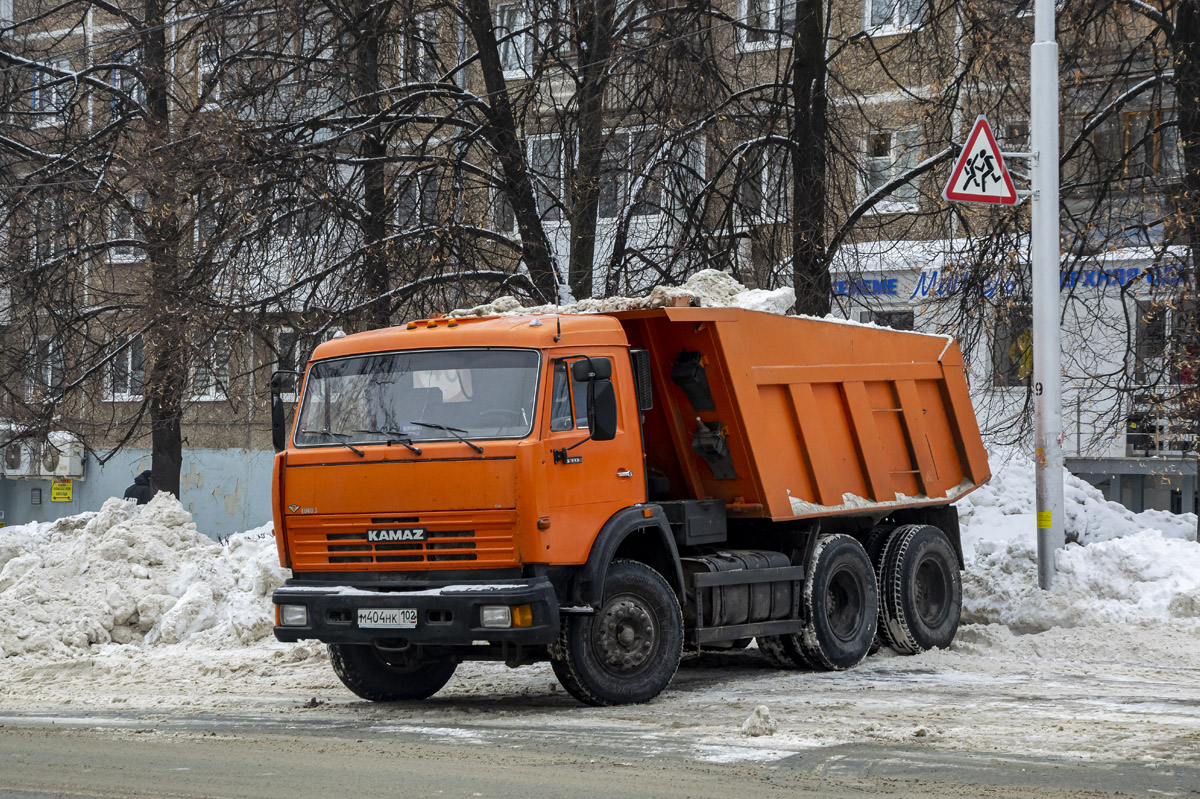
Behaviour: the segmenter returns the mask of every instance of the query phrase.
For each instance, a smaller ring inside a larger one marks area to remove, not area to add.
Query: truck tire
[[[328,648],[334,672],[348,689],[363,699],[380,702],[423,700],[435,694],[449,681],[457,666],[456,661],[445,658],[429,658],[414,654],[406,658],[402,655],[385,657],[376,647],[369,645],[329,644]]]
[[[907,525],[896,529],[885,548],[880,576],[880,630],[885,643],[902,654],[912,654],[934,648],[945,648],[954,639],[961,613],[962,592],[957,555],[947,536],[938,528],[928,525]]]
[[[878,619],[878,595],[875,575],[868,556],[861,543],[850,535],[824,535],[818,540],[808,567],[801,600],[801,612],[805,627],[800,633],[780,636],[765,636],[759,639],[760,648],[774,665],[787,668],[808,667],[825,670],[843,670],[857,665],[868,655],[875,636]]]
[[[876,577],[879,596],[882,596],[882,588],[879,580],[882,573],[882,561],[885,548],[897,525],[884,523],[877,525],[870,530],[863,539],[863,544],[870,560]],[[884,624],[881,617],[877,624],[877,630],[868,654],[873,654],[886,644],[883,635]],[[882,601],[879,607],[882,611]]]
[[[877,575],[881,572],[883,552],[891,535],[896,528],[895,524],[880,524],[872,528],[863,539],[863,545]]]
[[[608,568],[604,583],[604,602],[594,615],[577,615],[564,617],[559,640],[550,648],[551,664],[556,675],[566,690],[579,701],[592,706],[605,706],[648,702],[662,692],[672,680],[682,656],[683,620],[678,599],[667,582],[657,571],[640,562],[620,559],[613,562]]]

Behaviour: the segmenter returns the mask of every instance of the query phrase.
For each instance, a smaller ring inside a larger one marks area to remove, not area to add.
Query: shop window
[[[1029,384],[1033,370],[1033,343],[1031,306],[1022,304],[1010,306],[1001,310],[997,315],[994,326],[992,356],[995,385],[1000,386],[1023,386]]]

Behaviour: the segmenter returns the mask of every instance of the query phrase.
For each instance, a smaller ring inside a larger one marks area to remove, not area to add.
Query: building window
[[[920,152],[920,135],[917,129],[871,134],[866,138],[865,167],[863,178],[864,198],[871,195],[917,166]],[[873,210],[878,213],[914,211],[918,208],[917,188],[914,182],[910,181],[892,190],[883,200],[875,204]]]
[[[598,200],[598,218],[603,219],[618,218],[629,204],[634,203],[629,213],[633,216],[655,215],[661,212],[661,185],[656,177],[641,182],[639,186],[635,186],[638,177],[645,174],[653,159],[658,141],[658,131],[652,129],[622,130],[611,132],[602,157],[600,169],[601,182]]]
[[[893,309],[889,310],[867,310],[859,312],[859,321],[870,323],[898,330],[911,331],[915,330],[915,314],[913,310]]]
[[[313,348],[313,343],[309,338],[288,325],[277,329],[275,339],[275,348],[276,352],[275,369],[295,373],[281,376],[281,396],[284,401],[296,402],[301,376]]]
[[[565,170],[565,156],[564,139],[561,135],[532,136],[528,142],[528,160],[535,198],[540,218],[544,221],[556,222],[562,219],[562,205],[565,194],[564,176]]]
[[[519,78],[527,75],[532,58],[532,37],[530,29],[529,12],[519,4],[512,3],[497,6],[495,10],[495,34],[497,39],[502,69],[506,78]]]
[[[515,212],[511,204],[508,193],[505,188],[505,183],[502,175],[497,174],[493,176],[494,187],[492,193],[491,217],[494,230],[506,233],[512,232],[516,230]]]
[[[46,396],[62,387],[65,372],[63,352],[59,343],[47,336],[39,336],[34,343],[32,357],[30,361],[29,377],[26,386],[26,398],[31,399]]]
[[[1003,124],[999,132],[1001,141],[1004,150],[1014,152],[1028,152],[1030,147],[1030,133],[1028,120],[1012,120]]]
[[[221,45],[216,42],[204,42],[199,45],[197,64],[198,96],[207,105],[217,102],[220,98],[220,87],[218,79],[221,57]]]
[[[411,229],[436,224],[438,220],[438,204],[439,192],[438,175],[433,169],[401,176],[397,205],[398,224],[401,229]]]
[[[441,45],[439,38],[439,16],[434,10],[410,17],[402,29],[399,44],[399,73],[402,82],[431,82],[437,80],[440,75],[438,52]]]
[[[1136,304],[1137,314],[1134,339],[1133,380],[1141,385],[1176,384],[1192,385],[1197,381],[1197,373],[1200,369],[1200,331],[1197,314],[1200,310],[1194,300],[1179,299],[1169,302],[1161,300],[1139,300]]]
[[[1167,306],[1159,302],[1144,300],[1138,300],[1136,304],[1137,314],[1134,347],[1134,382],[1141,384],[1151,384],[1159,382],[1163,376],[1167,344]]]
[[[796,0],[740,0],[739,14],[744,24],[738,28],[739,41],[747,49],[767,49],[790,43],[795,30],[796,12]]]
[[[144,344],[142,338],[138,336],[116,355],[111,362],[109,390],[111,399],[115,401],[139,400],[142,396],[144,384]]]
[[[206,341],[201,343],[196,349],[196,359],[191,375],[191,385],[193,398],[197,400],[219,400],[227,397],[230,371],[231,349],[229,332],[216,332]]]
[[[922,20],[925,0],[864,0],[864,29],[877,35],[908,31],[918,26]]]
[[[1180,153],[1177,123],[1173,121],[1175,114],[1172,110],[1165,113],[1161,110],[1143,110],[1123,114],[1123,131],[1125,158],[1124,175],[1134,178],[1177,175],[1180,171]],[[1168,120],[1164,125],[1164,116]]]
[[[789,149],[781,145],[772,145],[765,148],[756,148],[745,155],[742,163],[743,169],[738,183],[737,197],[742,213],[742,224],[767,223],[785,220],[790,216],[791,209],[792,179]]]
[[[616,0],[615,11],[615,27],[618,32],[624,30],[623,40],[632,44],[642,44],[649,38],[652,22],[648,17],[654,9],[648,0]]]
[[[55,58],[45,62],[51,71],[33,71],[32,78],[31,107],[34,125],[52,125],[61,123],[66,115],[72,94],[73,83],[70,77],[60,77],[58,73],[70,72],[70,61],[66,58]]]
[[[114,122],[126,116],[139,114],[140,108],[146,101],[145,87],[135,69],[140,65],[140,51],[135,49],[127,52],[116,52],[111,55],[111,60],[114,65],[110,75],[110,84],[114,91],[111,104],[111,117]]]
[[[112,243],[110,254],[113,261],[129,261],[141,257],[143,251],[136,243],[144,240],[139,227],[139,220],[135,218],[148,208],[148,195],[144,192],[136,192],[111,209],[109,231],[109,238]]]
[[[1027,386],[1033,373],[1032,330],[1032,314],[1030,304],[1020,304],[1001,309],[997,314],[993,334],[992,359],[994,370],[994,381],[997,386]]]
[[[44,264],[66,251],[72,229],[69,223],[65,201],[60,197],[41,199],[35,203],[34,237],[32,252],[36,263]]]

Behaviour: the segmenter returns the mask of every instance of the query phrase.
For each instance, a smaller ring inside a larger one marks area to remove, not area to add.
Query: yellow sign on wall
[[[73,498],[73,480],[70,478],[55,478],[52,483],[51,494],[51,502],[71,502]]]

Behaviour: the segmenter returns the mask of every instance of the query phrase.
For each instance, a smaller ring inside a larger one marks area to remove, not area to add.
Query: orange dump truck
[[[957,345],[948,338],[725,308],[667,308],[606,314],[425,320],[331,340],[318,347],[307,367],[289,436],[280,399],[281,373],[273,379],[274,523],[281,561],[294,576],[274,594],[279,640],[315,639],[328,643],[334,670],[349,689],[370,701],[420,700],[437,692],[465,660],[499,660],[513,667],[548,659],[566,689],[585,704],[602,705],[649,701],[670,683],[685,647],[742,647],[751,640],[779,668],[843,669],[856,665],[880,642],[906,653],[947,645],[956,633],[961,603],[959,527],[953,502],[988,479],[989,473]]]

